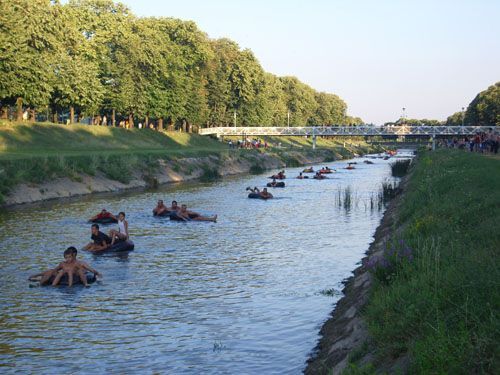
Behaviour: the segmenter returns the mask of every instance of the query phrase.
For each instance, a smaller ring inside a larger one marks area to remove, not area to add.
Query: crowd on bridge
[[[492,128],[487,132],[478,132],[472,136],[460,138],[455,137],[452,139],[440,140],[440,146],[450,148],[464,149],[472,152],[485,153],[498,154],[500,140],[500,136],[499,131]]]

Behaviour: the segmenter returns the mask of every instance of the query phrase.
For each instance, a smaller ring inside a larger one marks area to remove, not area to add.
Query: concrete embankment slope
[[[306,374],[414,373],[418,374],[439,373],[498,373],[500,369],[498,365],[500,293],[498,287],[500,280],[498,253],[500,246],[500,161],[480,155],[451,150],[441,150],[422,154],[403,185],[403,192],[390,204],[362,266],[354,271],[354,276],[346,282],[345,295],[338,303],[331,319],[326,322],[321,331],[322,337],[316,354],[305,370]]]
[[[373,150],[362,141],[350,142],[346,145],[330,140],[321,140],[319,150],[313,151],[307,143],[311,140],[282,138],[282,147],[271,147],[265,150],[235,150],[214,139],[186,133],[161,133],[150,130],[108,128],[96,126],[65,126],[44,124],[24,125],[0,124],[0,205],[6,206],[90,194],[156,186],[162,184],[199,179],[209,180],[228,175],[244,173],[258,173],[266,170],[340,159]]]

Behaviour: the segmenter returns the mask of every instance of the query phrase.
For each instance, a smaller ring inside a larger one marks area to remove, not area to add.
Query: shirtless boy
[[[216,222],[217,218],[217,215],[216,215],[212,217],[205,217],[197,213],[192,212],[187,210],[187,206],[186,204],[182,204],[180,209],[177,213],[177,216],[184,220],[185,221],[191,221],[189,220],[198,221],[209,221]]]

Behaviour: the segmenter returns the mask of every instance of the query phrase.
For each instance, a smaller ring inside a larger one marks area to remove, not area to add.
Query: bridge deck
[[[360,126],[322,126],[300,127],[222,127],[204,128],[199,130],[199,134],[204,135],[231,136],[335,136],[426,136],[430,137],[441,136],[469,136],[474,135],[479,132],[487,132],[493,128],[498,130],[499,127],[475,126],[393,126],[381,127],[362,125]]]

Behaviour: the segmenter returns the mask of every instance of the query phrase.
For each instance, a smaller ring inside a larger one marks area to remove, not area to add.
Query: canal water
[[[346,170],[347,161],[327,163],[338,170],[327,181],[293,179],[303,168],[287,168],[286,189],[271,189],[276,199],[265,201],[247,198],[246,186],[264,186],[270,173],[257,176],[242,176],[212,183],[198,183],[166,186],[154,191],[115,194],[20,208],[0,213],[0,373],[215,373],[220,374],[241,373],[300,373],[319,338],[319,329],[340,297],[341,283],[361,261],[384,211],[371,203],[385,180],[390,178],[390,160],[371,159],[375,164],[369,165],[359,158],[355,170]],[[85,221],[103,208],[115,212],[126,211],[135,250],[127,254],[98,256],[79,251],[79,259],[86,261],[103,274],[103,279],[89,287],[36,287],[27,281],[28,276],[59,264],[65,247],[73,245],[79,249],[90,240],[90,227]],[[199,212],[219,215],[218,223],[197,222],[181,223],[153,217],[151,211],[159,197],[169,203],[173,198]],[[346,187],[351,189],[351,205],[343,205]]]

